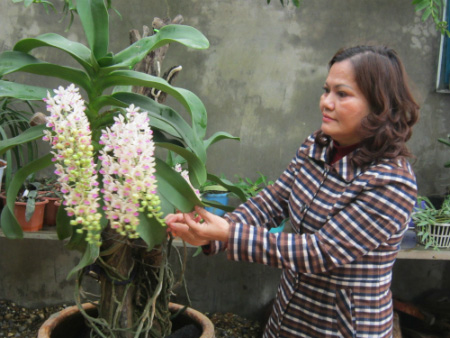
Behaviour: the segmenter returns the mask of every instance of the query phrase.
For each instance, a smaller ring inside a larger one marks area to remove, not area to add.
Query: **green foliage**
[[[412,3],[414,6],[416,12],[421,12],[423,11],[421,19],[424,21],[428,20],[431,17],[435,24],[436,28],[441,34],[446,35],[450,38],[450,33],[448,29],[448,24],[446,21],[442,20],[445,0],[413,0]]]
[[[245,195],[247,199],[255,196],[262,190],[267,186],[272,184],[275,182],[267,180],[267,177],[260,172],[257,172],[259,176],[255,181],[254,179],[254,181],[249,178],[245,178],[237,176],[235,177],[238,177],[238,181],[235,185],[244,191]]]
[[[425,248],[434,247],[436,248],[437,244],[430,231],[430,227],[434,226],[437,224],[450,223],[450,194],[445,199],[442,205],[438,210],[427,197],[418,197],[417,201],[418,207],[416,207],[412,215],[413,221],[416,227],[417,235],[425,246]]]
[[[34,109],[30,102],[14,99],[7,97],[0,97],[0,142],[2,141],[6,142],[8,139],[15,138],[26,131],[31,128],[29,121],[30,117],[34,113]],[[10,148],[4,155],[8,164],[5,174],[5,190],[7,190],[11,181],[13,172],[13,163],[15,163],[17,168],[23,167],[26,163],[35,159],[38,155],[38,149],[35,141],[31,141],[24,144],[18,145]]]

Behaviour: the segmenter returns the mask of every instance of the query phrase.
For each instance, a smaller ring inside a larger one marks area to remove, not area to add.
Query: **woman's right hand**
[[[190,231],[190,229],[186,222],[185,214],[181,213],[177,213],[175,214],[170,214],[165,217],[166,223],[173,235],[179,237],[184,241],[194,246],[200,246],[207,245],[211,242],[205,239],[199,238],[194,232]],[[192,212],[189,218],[193,218],[199,222],[200,220],[200,216],[194,217]]]

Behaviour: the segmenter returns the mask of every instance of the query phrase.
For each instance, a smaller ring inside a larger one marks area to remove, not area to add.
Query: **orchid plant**
[[[76,1],[76,10],[85,32],[88,46],[68,39],[53,32],[18,41],[12,50],[0,53],[0,96],[32,101],[45,99],[49,114],[46,125],[33,126],[17,136],[0,141],[0,157],[17,146],[43,137],[52,147],[52,151],[16,170],[7,192],[7,202],[3,209],[0,220],[3,233],[9,238],[23,238],[23,233],[14,215],[14,201],[22,184],[29,175],[53,165],[64,195],[64,203],[58,211],[56,227],[59,239],[67,239],[67,248],[79,250],[82,254],[80,261],[71,271],[70,276],[76,276],[76,303],[98,337],[161,337],[170,333],[170,314],[168,306],[173,280],[168,263],[170,242],[163,219],[164,215],[177,210],[188,213],[196,205],[223,207],[201,199],[195,192],[206,180],[216,178],[206,171],[207,148],[219,140],[235,138],[225,132],[216,132],[206,139],[207,115],[202,101],[191,91],[173,86],[162,78],[132,70],[147,54],[164,45],[177,42],[191,48],[206,49],[210,44],[203,34],[194,28],[181,25],[167,25],[115,54],[108,51],[109,31],[108,0]],[[101,287],[98,303],[98,317],[94,318],[82,310],[82,282],[88,271],[95,271]],[[132,90],[135,86],[143,86],[163,91],[177,100],[190,116],[189,122],[171,107],[157,102]],[[50,88],[9,81],[5,77],[18,72],[24,72],[46,77],[55,77],[65,84],[52,92]],[[39,59],[32,52],[37,48],[58,49],[79,66],[68,66]],[[168,157],[186,165],[181,171],[173,168],[174,164]],[[87,96],[84,100],[80,95],[81,91]]]

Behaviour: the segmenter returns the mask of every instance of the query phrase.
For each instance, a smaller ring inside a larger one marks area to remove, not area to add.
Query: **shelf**
[[[32,239],[53,240],[58,240],[58,237],[56,232],[55,227],[44,227],[42,230],[34,232],[23,232],[24,236],[22,237],[25,239]],[[3,233],[1,229],[0,231],[0,237],[6,237]]]
[[[55,227],[44,227],[42,230],[34,232],[23,232],[24,236],[23,235],[23,239],[29,239],[50,240],[59,240],[56,232]],[[177,238],[173,240],[173,244],[178,247],[183,247],[184,245],[181,239]],[[2,237],[6,237],[3,233],[1,229],[0,230],[0,238]],[[191,245],[187,243],[186,243],[186,247],[195,247]]]
[[[441,249],[437,250],[431,249],[426,249],[420,245],[416,245],[416,247],[409,249],[401,249],[396,259],[426,260],[450,260],[450,249]],[[24,232],[24,239],[56,240],[58,240],[58,238],[54,227],[44,227],[43,229],[37,232]],[[183,243],[180,238],[176,238],[173,243],[175,245],[178,247],[182,247]],[[0,229],[0,237],[5,237],[2,231]],[[191,245],[186,243],[186,247],[194,247]]]
[[[397,259],[405,259],[426,260],[450,260],[450,249],[441,249],[437,250],[433,249],[425,249],[424,246],[417,245],[413,248],[409,249],[401,249],[398,254]]]

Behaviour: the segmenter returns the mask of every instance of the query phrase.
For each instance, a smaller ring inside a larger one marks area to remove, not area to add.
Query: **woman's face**
[[[322,114],[322,122],[321,129],[324,134],[328,135],[342,146],[356,144],[362,140],[358,132],[360,128],[362,119],[370,113],[369,104],[356,83],[352,63],[348,60],[344,60],[336,63],[331,67],[324,86],[324,92],[321,97],[320,102],[320,107]]]

